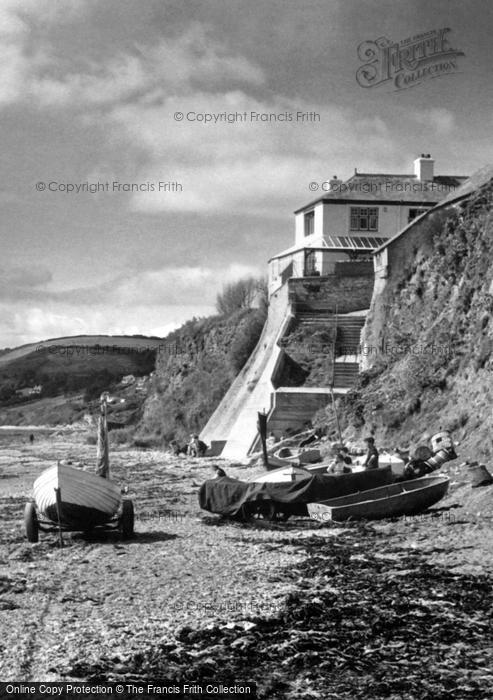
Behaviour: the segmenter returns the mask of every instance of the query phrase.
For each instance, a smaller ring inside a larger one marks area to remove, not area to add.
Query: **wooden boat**
[[[288,465],[292,464],[299,465],[315,463],[321,459],[320,450],[317,448],[298,448],[284,447],[275,452],[273,456],[279,463]]]
[[[74,530],[89,531],[98,526],[114,527],[119,529],[123,537],[130,537],[134,531],[134,513],[133,504],[130,499],[122,499],[122,492],[120,486],[109,478],[108,435],[106,406],[109,395],[105,391],[101,396],[101,410],[98,426],[97,457],[96,474],[62,462],[45,470],[35,481],[33,487],[34,502],[28,502],[25,507],[24,520],[27,539],[31,542],[38,542],[39,530],[58,528],[61,546],[63,546],[62,530]]]
[[[57,507],[56,489],[60,489],[61,510],[60,515],[60,523],[65,529],[87,530],[93,527],[104,524],[111,520],[118,510],[122,499],[120,486],[115,482],[92,473],[67,465],[58,464],[44,471],[36,480],[33,486],[34,498],[39,513],[54,524],[59,522]]]
[[[341,521],[351,519],[370,519],[387,518],[415,514],[425,510],[443,498],[447,492],[450,481],[448,477],[438,476],[431,476],[392,484],[317,503],[308,503],[308,511],[311,517],[317,520],[328,521]]]
[[[396,453],[390,453],[382,450],[379,455],[379,467],[391,466],[394,476],[400,476],[403,474],[405,466],[405,461]],[[353,471],[358,471],[364,469],[363,464],[367,456],[363,455],[361,456],[353,457],[353,466],[352,464]]]
[[[249,482],[254,483],[282,483],[296,481],[312,476],[313,474],[304,468],[291,465],[279,467],[280,468],[264,472],[249,479]]]

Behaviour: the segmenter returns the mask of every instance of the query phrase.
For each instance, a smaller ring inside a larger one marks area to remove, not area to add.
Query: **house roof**
[[[389,245],[403,235],[419,221],[432,213],[452,204],[466,197],[475,191],[493,180],[493,165],[487,165],[475,172],[471,177],[466,179],[459,187],[451,192],[431,209],[412,221],[394,236],[373,251],[374,254],[379,253]]]
[[[344,182],[337,183],[332,190],[295,211],[295,215],[320,202],[329,202],[343,204],[358,202],[373,204],[420,204],[429,206],[437,203],[446,196],[453,193],[467,180],[467,176],[461,176],[439,175],[434,177],[432,181],[422,181],[412,174],[378,174],[356,173]]]
[[[300,243],[295,244],[292,246],[269,258],[268,262],[270,262],[274,259],[282,257],[302,251],[306,248],[321,249],[327,249],[328,247],[323,237],[319,237],[311,241],[304,241]]]

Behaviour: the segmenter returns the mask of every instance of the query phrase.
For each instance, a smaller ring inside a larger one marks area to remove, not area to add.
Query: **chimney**
[[[433,181],[434,175],[434,160],[432,159],[430,154],[421,154],[421,156],[414,161],[414,172],[417,179],[423,181]]]
[[[332,179],[329,181],[330,191],[339,191],[342,180],[338,179],[336,174],[334,175]]]

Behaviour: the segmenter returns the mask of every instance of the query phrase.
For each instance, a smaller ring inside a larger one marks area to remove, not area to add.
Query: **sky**
[[[224,284],[249,275],[266,275],[268,258],[294,243],[294,210],[314,199],[308,184],[362,172],[411,173],[413,159],[423,152],[433,154],[437,174],[467,175],[493,161],[492,116],[493,3],[488,0],[248,0],[0,0],[0,347],[11,347],[52,337],[91,333],[165,335],[189,318],[214,314],[216,296]],[[446,28],[446,47],[456,50],[453,69],[398,86],[393,78],[365,87],[359,72],[367,43],[383,38],[405,47],[420,35]],[[251,115],[282,115],[275,122]],[[226,122],[221,115],[247,115]]]

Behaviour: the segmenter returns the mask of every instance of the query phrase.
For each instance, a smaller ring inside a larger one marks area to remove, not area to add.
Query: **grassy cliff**
[[[188,439],[191,432],[200,432],[254,348],[260,336],[265,318],[264,313],[254,309],[244,309],[231,314],[190,321],[167,337],[164,342],[164,349],[157,357],[155,373],[151,380],[151,385],[139,427],[139,438],[151,442],[159,442],[177,438],[182,441]]]
[[[372,312],[370,334],[376,344],[377,353],[372,368],[361,375],[358,385],[341,404],[341,418],[348,435],[375,434],[380,443],[389,445],[412,443],[441,428],[452,430],[461,444],[460,452],[463,457],[486,459],[493,457],[493,225],[491,219],[493,187],[491,181],[461,205],[432,221],[430,230],[405,262],[392,268],[390,277]]]

